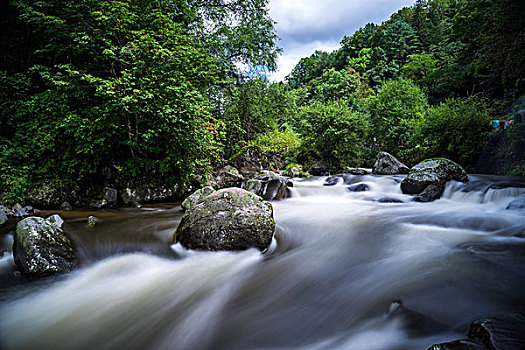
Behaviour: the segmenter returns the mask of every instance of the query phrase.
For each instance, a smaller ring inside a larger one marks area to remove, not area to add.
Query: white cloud
[[[279,81],[288,75],[301,58],[309,56],[316,50],[331,51],[339,47],[339,43],[344,35],[350,35],[368,22],[380,23],[389,18],[391,14],[403,7],[412,5],[415,0],[270,0],[269,6],[271,18],[277,22],[276,27],[277,34],[281,37],[280,45],[283,49],[283,53],[278,62],[278,71],[271,76],[271,80]]]

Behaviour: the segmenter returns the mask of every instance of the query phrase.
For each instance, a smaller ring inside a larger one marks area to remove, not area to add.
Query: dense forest
[[[110,169],[118,186],[125,187],[131,182],[162,183],[199,182],[247,146],[259,146],[275,169],[300,164],[306,167],[321,159],[330,163],[334,171],[350,166],[371,166],[380,150],[390,152],[410,166],[428,157],[442,156],[452,159],[471,171],[525,175],[525,125],[516,118],[525,107],[525,2],[513,0],[418,0],[413,6],[401,9],[382,24],[369,24],[342,39],[340,49],[330,53],[318,51],[300,61],[283,83],[270,83],[263,73],[274,70],[279,52],[274,24],[267,11],[267,0],[181,0],[167,1],[86,0],[38,1],[20,0],[2,4],[0,52],[0,186],[4,202],[23,201],[27,186],[38,179],[70,179],[95,193],[102,186],[104,169]],[[493,128],[491,120],[514,121]]]

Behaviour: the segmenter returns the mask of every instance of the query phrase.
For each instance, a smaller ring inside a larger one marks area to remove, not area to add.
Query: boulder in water
[[[242,250],[254,247],[262,251],[270,245],[275,227],[272,205],[255,194],[239,188],[226,188],[212,193],[202,198],[199,203],[190,207],[184,214],[180,223],[174,235],[174,240],[189,249],[208,250],[212,251],[223,250]]]
[[[509,204],[506,209],[509,210],[516,210],[525,209],[525,194],[520,196],[515,199],[510,203]]]
[[[212,186],[204,186],[206,187],[200,189],[196,191],[185,199],[182,203],[181,206],[184,211],[188,210],[195,205],[201,202],[203,198],[215,191]]]
[[[468,182],[468,176],[462,167],[453,161],[443,158],[436,158],[423,161],[412,168],[407,176],[401,183],[401,190],[406,194],[421,194],[420,201],[431,201],[437,199],[441,196],[445,183],[452,180],[464,182]],[[431,185],[433,186],[426,193],[422,193]]]
[[[359,183],[347,187],[348,191],[354,192],[358,192],[369,191],[369,186],[363,183]]]
[[[435,185],[431,184],[426,187],[420,194],[414,197],[414,201],[419,202],[430,202],[440,198],[443,191],[444,190],[443,185]]]
[[[79,188],[72,180],[42,180],[33,184],[28,190],[26,197],[27,202],[39,208],[58,208],[64,201],[76,201],[78,198]]]
[[[14,260],[16,264],[25,275],[32,276],[43,276],[68,272],[75,268],[78,264],[78,259],[75,253],[71,239],[65,232],[54,223],[39,217],[30,217],[21,221],[17,224],[14,236],[13,250]]]
[[[369,175],[369,172],[365,169],[361,168],[347,167],[343,172],[344,174],[359,175]]]
[[[64,211],[69,211],[73,210],[73,208],[69,202],[66,201],[64,202],[60,205],[60,209]]]
[[[321,160],[317,162],[316,162],[308,169],[308,173],[314,176],[322,176],[329,175],[331,167],[331,163],[329,161],[325,160]]]
[[[94,216],[89,216],[87,222],[88,220],[88,227],[91,228],[95,227],[100,221],[101,220]]]
[[[257,195],[261,197],[266,200],[280,200],[289,197],[290,193],[288,187],[292,187],[293,183],[289,180],[275,173],[267,171],[252,179],[248,180],[244,186],[244,189]]]
[[[344,180],[343,175],[341,174],[336,174],[338,175],[333,175],[328,177],[325,181],[324,186],[333,186]]]
[[[388,175],[405,174],[409,174],[409,168],[389,153],[385,152],[380,152],[374,165],[372,170],[373,174],[380,175]]]

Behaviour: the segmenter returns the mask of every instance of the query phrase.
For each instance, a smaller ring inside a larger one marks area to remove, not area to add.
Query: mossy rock
[[[68,272],[75,268],[78,264],[78,259],[75,253],[72,240],[57,224],[39,217],[30,217],[21,221],[17,224],[14,236],[13,251],[14,259],[15,263],[24,275],[31,276],[44,276]]]
[[[435,158],[426,160],[411,168],[408,175],[401,183],[401,188],[404,194],[421,194],[429,186],[434,186],[434,188],[440,188],[441,190],[438,197],[430,200],[438,199],[446,182],[453,180],[463,182],[468,182],[468,176],[464,169],[458,164],[446,158]],[[434,190],[433,192],[433,197],[436,197]]]
[[[275,228],[272,205],[253,193],[239,188],[226,188],[212,193],[201,198],[199,202],[192,206],[185,212],[179,225],[174,235],[174,240],[189,249],[217,251],[218,250],[243,250],[251,248],[256,248],[263,251],[270,245]]]

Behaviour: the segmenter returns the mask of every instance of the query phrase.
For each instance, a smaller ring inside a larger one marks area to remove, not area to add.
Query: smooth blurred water
[[[324,186],[325,178],[294,182],[293,198],[273,203],[277,226],[275,243],[264,255],[255,249],[241,252],[203,252],[187,251],[179,245],[170,246],[171,236],[181,217],[180,207],[96,212],[103,221],[93,229],[86,228],[87,212],[65,213],[65,231],[72,233],[84,267],[66,276],[21,284],[8,277],[9,284],[1,290],[0,321],[1,347],[8,349],[355,349],[426,349],[433,344],[465,337],[470,322],[478,318],[525,310],[525,238],[525,210],[505,210],[512,200],[525,192],[522,179],[500,177],[472,176],[469,184],[449,183],[442,199],[431,203],[417,203],[399,190],[400,176],[349,176],[334,186]],[[0,260],[0,276],[13,274],[12,256],[6,253]],[[370,191],[350,192],[346,188],[355,183],[366,183]],[[389,314],[398,299],[405,307]],[[401,203],[380,203],[384,198]]]

